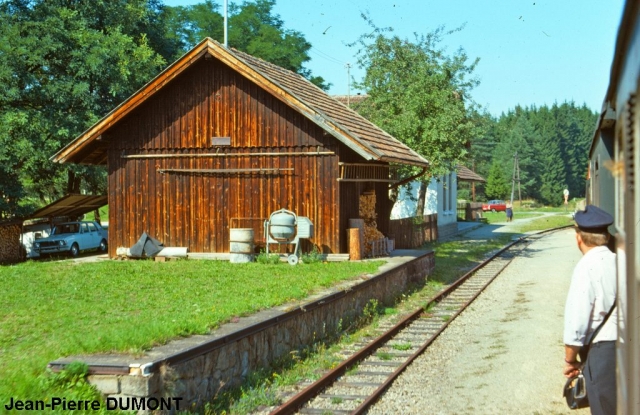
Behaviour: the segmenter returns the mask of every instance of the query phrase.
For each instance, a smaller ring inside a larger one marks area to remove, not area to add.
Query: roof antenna
[[[223,44],[225,48],[228,48],[228,0],[224,0],[224,44]]]

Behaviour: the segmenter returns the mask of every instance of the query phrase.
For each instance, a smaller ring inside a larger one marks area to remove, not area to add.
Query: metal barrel
[[[252,262],[254,259],[254,230],[251,228],[232,228],[230,231],[230,263],[243,263]]]

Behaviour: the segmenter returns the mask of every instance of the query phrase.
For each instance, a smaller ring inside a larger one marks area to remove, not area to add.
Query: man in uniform
[[[574,269],[565,307],[564,330],[565,358],[564,375],[568,377],[576,375],[583,362],[577,361],[581,347],[588,343],[594,332],[602,323],[610,309],[614,306],[616,298],[616,256],[606,247],[610,236],[607,229],[613,222],[611,215],[595,206],[589,204],[584,211],[580,211],[575,214],[577,245],[583,256]],[[617,337],[617,313],[615,309],[591,343],[587,359],[582,371],[586,382],[587,394],[592,414],[616,414],[615,342]]]

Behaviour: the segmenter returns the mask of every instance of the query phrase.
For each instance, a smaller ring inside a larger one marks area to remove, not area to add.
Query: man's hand
[[[568,378],[578,375],[581,366],[581,362],[575,362],[569,363],[565,362],[565,365],[563,371],[564,376]]]
[[[582,363],[577,361],[580,346],[565,345],[565,365],[563,371],[564,376],[568,378],[575,376],[579,373]]]

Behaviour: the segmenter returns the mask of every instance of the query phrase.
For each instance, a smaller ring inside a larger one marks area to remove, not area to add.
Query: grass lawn
[[[231,264],[227,262],[191,260],[161,263],[149,261],[108,261],[88,263],[30,261],[17,265],[0,267],[0,284],[3,294],[0,301],[0,404],[12,397],[19,399],[44,399],[48,397],[68,397],[77,392],[57,389],[43,375],[48,362],[63,356],[113,351],[138,353],[176,337],[206,332],[235,316],[241,316],[291,300],[304,298],[316,288],[330,286],[336,282],[376,271],[381,262],[314,263],[292,267],[286,264],[269,265],[257,264]]]
[[[515,211],[513,217],[514,220],[519,219],[525,219],[543,216],[543,214],[542,213],[530,212],[521,212]],[[505,221],[506,219],[506,214],[505,216]]]
[[[106,205],[100,208],[99,209],[100,216],[102,222],[107,222],[109,219],[109,212],[108,205]],[[96,219],[95,218],[94,211],[93,211],[86,213],[83,220],[91,221]]]
[[[563,226],[572,225],[576,222],[569,216],[565,214],[558,214],[556,215],[546,216],[527,222],[515,227],[514,231],[522,233],[533,231],[539,231]]]
[[[452,283],[471,269],[484,259],[488,253],[500,249],[510,242],[512,235],[506,234],[501,237],[487,240],[482,243],[478,243],[474,241],[454,240],[443,242],[435,242],[427,244],[428,248],[434,250],[436,262],[435,270],[433,275],[429,277],[429,281],[427,285],[428,296],[434,295],[443,285],[447,285]]]

